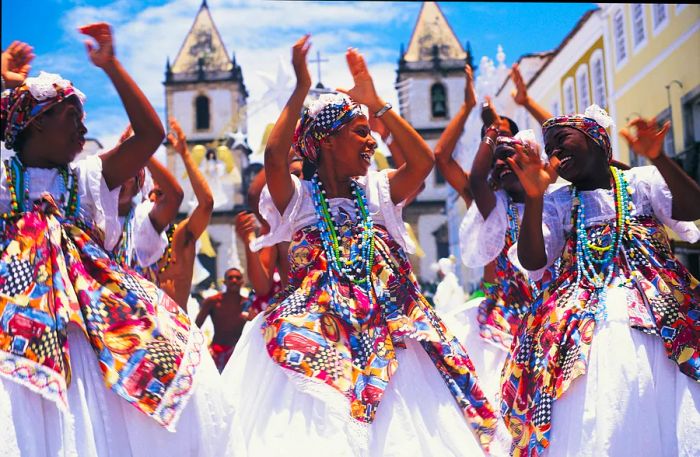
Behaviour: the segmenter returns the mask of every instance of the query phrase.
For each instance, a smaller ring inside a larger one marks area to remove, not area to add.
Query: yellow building
[[[669,155],[698,156],[697,144],[700,139],[700,6],[687,4],[600,4],[602,15],[605,21],[604,30],[605,48],[611,50],[607,54],[609,74],[612,81],[611,113],[619,129],[636,116],[655,117],[661,122],[672,120],[672,132],[667,136],[666,151]],[[615,151],[620,160],[636,165],[642,162],[629,153],[627,143],[616,138]],[[697,180],[698,172],[696,164],[695,175]]]

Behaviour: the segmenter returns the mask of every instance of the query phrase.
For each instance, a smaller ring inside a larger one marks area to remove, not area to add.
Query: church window
[[[200,95],[195,99],[196,119],[196,130],[210,130],[210,101],[208,97],[204,95]]]
[[[439,82],[432,85],[431,90],[431,102],[432,116],[435,118],[442,118],[447,117],[447,106],[446,93],[445,86]]]

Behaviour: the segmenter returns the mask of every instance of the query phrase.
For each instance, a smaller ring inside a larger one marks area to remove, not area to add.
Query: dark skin
[[[525,211],[521,227],[518,248],[518,255],[523,266],[529,270],[538,270],[546,265],[546,254],[542,229],[543,196],[546,188],[556,177],[558,172],[581,190],[608,189],[612,186],[609,168],[605,154],[596,144],[591,147],[591,143],[583,133],[570,127],[558,127],[548,131],[545,136],[546,150],[550,158],[550,164],[542,164],[526,151],[518,151],[518,155],[508,160],[524,186],[526,193]],[[663,138],[671,125],[667,124],[659,129],[654,120],[636,119],[629,124],[636,129],[636,134],[625,129],[620,133],[629,142],[631,150],[640,155],[649,158],[658,169],[669,187],[672,195],[672,218],[679,220],[691,221],[700,218],[700,211],[697,202],[700,197],[700,187],[663,153]],[[567,164],[575,162],[575,168]]]
[[[240,294],[240,290],[243,280],[242,273],[236,269],[228,269],[225,275],[224,282],[226,286],[226,291],[212,296],[204,300],[195,321],[196,325],[201,327],[208,316],[210,316],[214,327],[213,343],[229,346],[235,345],[239,338],[247,319],[242,312],[242,304],[243,300]]]
[[[98,46],[91,41],[86,41],[86,47],[91,61],[105,72],[112,82],[124,106],[135,134],[128,140],[100,156],[103,163],[103,177],[109,189],[113,189],[135,176],[162,142],[164,135],[164,131],[157,114],[137,85],[120,64],[114,53],[111,27],[105,23],[97,23],[78,28],[80,32],[94,39]],[[18,154],[26,167],[55,168],[69,164],[82,149],[87,131],[83,123],[83,112],[77,97],[69,97],[51,110],[41,115],[27,127],[26,139]]]
[[[465,124],[470,113],[476,104],[476,93],[473,81],[472,68],[467,65],[465,67],[465,88],[464,101],[456,115],[452,118],[440,137],[435,147],[434,151],[437,168],[447,181],[458,193],[469,207],[473,199],[470,183],[470,177],[469,173],[465,171],[453,157],[453,153],[458,141],[464,130]]]
[[[214,206],[213,196],[205,178],[197,166],[189,151],[186,141],[186,137],[179,124],[175,119],[170,119],[171,133],[168,134],[168,140],[176,152],[182,159],[196,199],[197,205],[190,216],[179,223],[173,234],[172,243],[171,261],[164,272],[158,274],[162,289],[179,304],[183,310],[187,311],[187,302],[189,298],[196,255],[196,242],[208,226]],[[159,267],[165,266],[165,258],[159,263]]]
[[[482,140],[472,165],[470,182],[471,192],[475,202],[483,218],[487,218],[496,205],[496,199],[495,192],[489,182],[489,176],[493,176],[493,180],[498,187],[503,189],[513,201],[521,203],[524,201],[524,191],[520,182],[508,163],[506,159],[516,152],[511,145],[499,145],[493,151],[490,145]],[[507,120],[500,118],[489,101],[489,106],[485,109],[490,112],[484,116],[488,120],[493,120],[492,128],[487,129],[485,136],[491,139],[495,145],[498,136],[513,136]]]

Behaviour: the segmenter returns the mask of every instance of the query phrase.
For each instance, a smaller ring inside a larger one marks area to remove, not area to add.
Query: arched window
[[[563,99],[564,103],[564,114],[571,114],[576,113],[576,106],[575,93],[574,82],[573,78],[569,77],[565,81],[563,85],[563,91],[564,95]]]
[[[208,97],[204,95],[200,95],[195,98],[196,121],[196,130],[210,130],[210,101]]]
[[[441,83],[437,82],[431,86],[431,106],[432,116],[435,118],[440,118],[447,117],[447,103],[445,86]]]
[[[578,96],[578,106],[580,111],[584,110],[591,104],[590,99],[589,81],[588,68],[586,64],[582,64],[578,69],[576,73],[576,84]]]
[[[591,79],[593,102],[597,104],[601,107],[605,108],[607,104],[604,69],[603,56],[603,52],[599,49],[594,52],[590,62]]]

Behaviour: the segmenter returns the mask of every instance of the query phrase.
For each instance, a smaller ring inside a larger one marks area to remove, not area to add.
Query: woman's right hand
[[[348,90],[339,88],[336,90],[349,96],[354,102],[365,105],[369,108],[371,113],[375,113],[385,106],[385,102],[378,97],[371,75],[369,72],[364,58],[357,49],[351,48],[346,53],[346,60],[354,81],[354,87]]]
[[[476,105],[477,101],[477,96],[475,88],[472,68],[467,64],[465,67],[465,84],[464,103],[471,109]]]
[[[515,145],[516,152],[514,156],[506,159],[512,169],[516,174],[527,196],[531,198],[535,198],[542,197],[549,185],[555,182],[558,175],[556,169],[559,164],[559,160],[555,157],[551,157],[548,163],[543,163],[537,153],[528,146]]]
[[[110,25],[104,22],[101,22],[79,27],[79,31],[84,34],[94,38],[98,45],[97,49],[92,42],[86,39],[85,43],[88,54],[92,62],[99,68],[103,68],[113,62],[115,57],[112,31]]]
[[[297,81],[297,86],[308,88],[311,86],[311,79],[306,59],[311,45],[310,41],[310,34],[306,34],[295,43],[292,48],[292,63],[295,73]]]
[[[11,89],[20,86],[27,77],[31,68],[31,63],[35,56],[33,52],[33,48],[24,42],[17,41],[13,41],[7,49],[2,52],[2,59],[1,66],[2,76],[5,81],[6,87]]]

